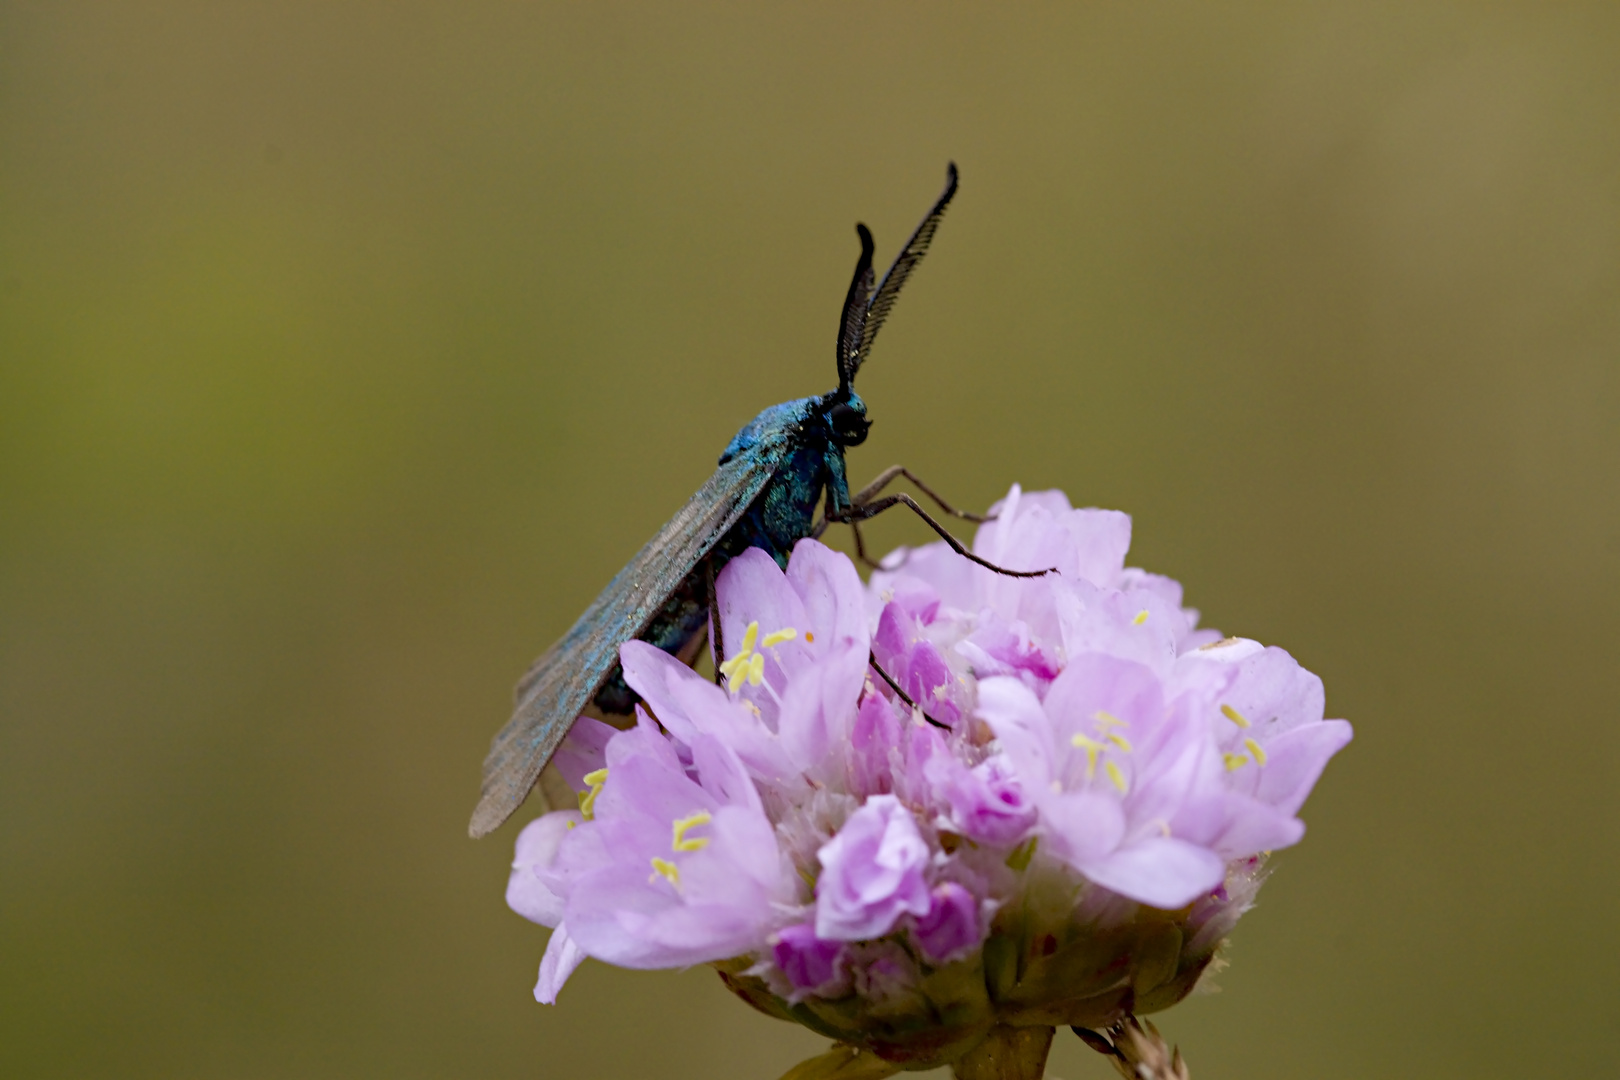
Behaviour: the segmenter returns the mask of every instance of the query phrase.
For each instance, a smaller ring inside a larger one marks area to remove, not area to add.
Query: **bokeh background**
[[[961,163],[963,190],[860,381],[878,425],[850,461],[857,479],[901,460],[966,504],[985,506],[1015,480],[1135,514],[1133,563],[1180,577],[1209,624],[1285,646],[1327,681],[1330,709],[1358,731],[1305,810],[1310,826],[1237,933],[1222,988],[1159,1017],[1203,1078],[1602,1076],[1620,1032],[1620,746],[1616,614],[1620,607],[1620,9],[1609,3],[1034,4],[70,3],[0,4],[0,1072],[15,1077],[774,1077],[824,1043],[728,1000],[711,972],[630,974],[588,964],[552,1009],[529,997],[545,935],[501,903],[515,822],[480,843],[465,837],[482,755],[519,673],[705,476],[731,432],[765,405],[832,386],[835,322],[864,219],[887,260],[939,188],[947,158]],[[1113,1075],[1065,1033],[1050,1071],[1065,1080]],[[874,526],[881,546],[923,539],[906,521]]]

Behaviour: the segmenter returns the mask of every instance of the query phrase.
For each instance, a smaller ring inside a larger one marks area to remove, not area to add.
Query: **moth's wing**
[[[518,685],[518,698],[512,718],[495,736],[483,767],[482,797],[472,817],[468,832],[477,838],[501,825],[521,804],[579,714],[617,663],[619,645],[640,635],[671,594],[763,490],[787,453],[786,440],[759,445],[721,465],[678,513],[619,572],[561,640],[540,657]]]

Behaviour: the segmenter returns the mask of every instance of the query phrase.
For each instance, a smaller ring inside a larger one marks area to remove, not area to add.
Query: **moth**
[[[1051,571],[1006,571],[972,554],[908,494],[879,495],[894,480],[903,475],[948,514],[974,521],[985,519],[953,509],[901,465],[886,470],[853,496],[846,480],[845,450],[864,442],[870,425],[865,404],[852,385],[908,277],[923,259],[959,183],[955,163],[948,165],[946,186],[879,283],[874,284],[872,235],[864,223],[856,226],[862,250],[842,309],[837,340],[838,389],[769,407],[742,428],[726,447],[712,476],[611,581],[562,638],[534,663],[516,687],[514,715],[494,738],[483,767],[482,795],[468,827],[473,838],[492,832],[517,809],[583,709],[592,702],[605,714],[629,714],[638,698],[624,680],[617,653],[622,643],[640,638],[690,663],[705,643],[711,624],[718,636],[719,619],[710,619],[716,575],[730,559],[750,547],[762,548],[785,568],[794,544],[836,522],[854,526],[858,552],[866,560],[857,523],[900,504],[920,515],[958,554],[1001,574],[1034,577]],[[716,663],[723,659],[723,641],[714,641]],[[815,512],[824,495],[824,515],[818,524]]]

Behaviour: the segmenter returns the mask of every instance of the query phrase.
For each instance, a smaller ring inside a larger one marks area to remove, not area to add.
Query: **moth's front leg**
[[[896,464],[884,470],[869,484],[851,497],[852,504],[857,507],[868,504],[885,488],[897,478],[904,477],[935,503],[943,512],[961,519],[979,523],[995,520],[993,515],[983,516],[954,508],[904,465]]]
[[[943,512],[963,520],[979,523],[995,520],[993,516],[979,515],[954,508],[917,476],[903,465],[897,464],[883,470],[872,482],[850,497],[851,514],[843,518],[852,528],[858,560],[874,570],[883,568],[881,563],[873,560],[867,555],[859,523],[864,518],[853,512],[872,505],[879,494],[896,479],[903,477],[934,502]],[[923,513],[924,519],[952,543],[953,549],[962,550],[955,538],[942,531],[934,520]],[[896,503],[892,497],[885,501],[885,508]],[[921,509],[912,505],[920,513]]]
[[[900,493],[852,506],[841,519],[854,527],[857,522],[871,518],[897,505],[903,505],[917,515],[944,540],[954,552],[974,563],[1001,575],[1012,577],[1035,577],[1057,572],[1057,567],[1028,571],[1014,570],[1000,566],[974,554],[966,546],[920,506],[909,494]],[[856,531],[857,547],[861,547],[860,534]],[[881,568],[867,559],[868,565]]]

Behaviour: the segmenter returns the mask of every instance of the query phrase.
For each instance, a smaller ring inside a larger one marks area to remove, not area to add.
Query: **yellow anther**
[[[652,857],[651,862],[655,874],[649,876],[649,881],[658,876],[662,876],[674,886],[679,887],[679,869],[674,863],[658,857]]]
[[[701,811],[674,821],[673,828],[672,851],[702,851],[709,843],[709,839],[701,837],[687,839],[686,834],[692,828],[708,824],[712,821],[712,815],[706,811]]]
[[[757,686],[762,679],[763,667],[763,660],[759,657],[758,664],[761,673],[758,678],[753,677],[751,669],[754,665],[757,655],[754,650],[758,638],[759,626],[757,621],[751,621],[746,628],[743,640],[738,652],[720,664],[720,672],[728,681],[728,689],[735,691],[739,689],[742,681],[746,680]]]
[[[813,643],[814,639],[813,632],[809,631],[806,631],[805,636],[805,641],[808,643]]]
[[[746,677],[747,682],[753,686],[759,686],[763,682],[764,674],[764,658],[762,653],[754,653],[749,661]]]
[[[1121,770],[1117,764],[1110,760],[1105,763],[1105,768],[1110,780],[1123,795],[1127,790],[1127,782]]]
[[[1107,741],[1113,744],[1123,751],[1129,753],[1133,749],[1130,743],[1122,736],[1116,733],[1108,733],[1106,736]]]
[[[1253,756],[1256,763],[1260,766],[1266,765],[1267,761],[1267,753],[1253,737],[1244,739],[1244,744]]]
[[[1143,608],[1133,619],[1133,624],[1139,626],[1144,624],[1149,619],[1149,611]]]
[[[1249,761],[1248,756],[1243,754],[1225,753],[1223,757],[1227,771],[1234,771],[1241,767]]]
[[[582,815],[585,820],[589,821],[594,819],[594,804],[608,776],[608,769],[604,767],[587,774],[582,779],[589,787],[589,791],[579,793],[579,804]]]
[[[1107,711],[1097,711],[1094,715],[1094,720],[1101,726],[1106,727],[1111,725],[1124,726],[1130,726],[1128,722],[1122,720]]]
[[[1243,730],[1251,726],[1250,722],[1240,713],[1234,708],[1228,704],[1223,704],[1220,708],[1221,713]]]
[[[774,632],[766,636],[761,643],[763,647],[772,647],[796,639],[798,635],[796,629],[789,627]]]
[[[1094,776],[1099,752],[1104,748],[1102,743],[1082,734],[1076,734],[1071,737],[1071,745],[1085,750],[1087,760],[1086,779],[1089,780]]]

